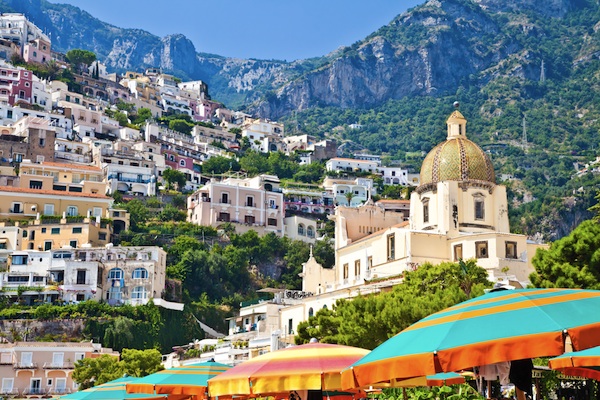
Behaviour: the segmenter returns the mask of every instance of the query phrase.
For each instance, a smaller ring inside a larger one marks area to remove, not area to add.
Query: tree
[[[130,217],[131,229],[135,231],[139,230],[143,224],[147,221],[150,215],[147,207],[140,199],[134,199],[124,204],[124,208],[130,213]]]
[[[583,222],[568,236],[553,242],[548,249],[538,249],[532,260],[535,272],[530,275],[530,280],[535,287],[555,288],[553,287],[571,288],[600,289],[600,224],[592,220],[588,220]]]
[[[81,390],[85,389],[111,381],[118,378],[122,377],[124,373],[122,364],[119,361],[118,357],[106,354],[96,358],[85,358],[76,362],[74,371],[73,372],[73,380],[78,383]]]
[[[313,337],[324,341],[372,349],[415,322],[435,312],[465,300],[482,294],[485,287],[491,286],[485,270],[477,266],[474,260],[468,260],[464,264],[445,262],[438,265],[423,264],[415,271],[405,273],[404,283],[396,286],[389,292],[365,296],[359,296],[351,300],[341,300],[337,302],[334,311],[320,310],[307,321],[299,324],[298,333],[295,339],[296,343],[306,343]]]
[[[167,186],[170,190],[175,184],[177,189],[177,190],[181,191],[185,186],[187,179],[184,173],[180,171],[168,168],[163,171],[163,179],[167,182]]]
[[[108,382],[126,375],[137,377],[142,377],[153,373],[163,369],[161,362],[161,353],[155,349],[140,350],[130,349],[123,349],[121,356],[121,360],[116,356],[105,354],[97,358],[85,358],[76,362],[73,374],[73,379],[80,385],[80,389],[85,389]]]
[[[139,377],[146,376],[165,368],[161,365],[162,358],[161,353],[156,349],[136,350],[138,349],[123,349],[121,356],[121,362],[125,373],[130,376]]]
[[[182,119],[174,119],[169,122],[169,128],[176,131],[186,134],[190,135],[194,125]]]
[[[79,49],[71,49],[66,54],[67,61],[68,60],[78,72],[81,72],[90,65],[96,60],[96,54],[90,51]]]
[[[234,159],[221,156],[210,157],[210,158],[202,163],[202,172],[205,174],[222,174],[226,172],[231,170],[235,171],[239,170],[239,163]]]

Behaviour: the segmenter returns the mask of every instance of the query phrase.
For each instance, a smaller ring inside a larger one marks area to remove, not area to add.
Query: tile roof
[[[38,194],[42,194],[58,196],[66,196],[83,197],[103,199],[110,199],[110,197],[100,193],[95,194],[93,193],[68,192],[55,190],[45,190],[37,189],[23,188],[8,186],[0,186],[0,192],[10,192],[21,193]]]

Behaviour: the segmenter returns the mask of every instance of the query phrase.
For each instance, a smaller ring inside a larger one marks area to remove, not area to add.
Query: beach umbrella
[[[427,387],[460,384],[465,383],[465,378],[463,375],[453,372],[449,372],[447,373],[442,373],[426,376],[417,377],[394,381],[392,383],[379,386],[382,387],[400,387],[404,388],[413,387]]]
[[[600,344],[600,313],[596,312],[600,307],[600,291],[573,289],[517,289],[494,291],[435,313],[410,326],[385,342],[341,373],[343,387],[364,387],[378,383],[444,372],[458,371],[489,364],[547,356],[556,356],[565,352],[565,340],[570,341],[576,350],[586,349]]]
[[[128,393],[170,394],[193,395],[198,399],[207,397],[206,392],[208,379],[212,378],[222,373],[231,368],[230,366],[212,361],[190,364],[163,370],[139,379],[128,384],[126,389]]]
[[[550,359],[549,364],[550,368],[557,370],[566,375],[579,376],[596,380],[600,380],[600,346],[596,346],[591,348],[579,351],[564,353],[563,355]]]
[[[354,347],[330,344],[310,343],[278,350],[258,356],[242,363],[208,381],[208,386],[211,397],[226,395],[240,395],[253,396],[274,393],[281,393],[304,390],[311,391],[332,391],[341,389],[341,378],[340,371],[367,354],[368,350]]]
[[[139,399],[149,400],[154,399],[165,399],[165,396],[146,394],[126,394],[126,384],[142,378],[133,377],[124,377],[100,385],[60,397],[60,399],[71,400],[96,400]]]

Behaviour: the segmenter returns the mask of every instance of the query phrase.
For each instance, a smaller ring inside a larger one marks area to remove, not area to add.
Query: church
[[[467,138],[467,119],[456,109],[447,120],[447,139],[432,149],[424,159],[420,173],[420,185],[411,193],[409,221],[403,221],[395,214],[370,201],[357,208],[338,206],[334,215],[336,264],[332,270],[323,269],[312,257],[305,263],[303,273],[303,291],[313,293],[299,304],[280,310],[281,331],[291,333],[295,331],[298,323],[306,320],[320,309],[333,306],[337,299],[386,290],[401,282],[403,272],[413,270],[426,263],[437,264],[442,262],[475,259],[478,265],[488,272],[490,280],[494,282],[511,280],[526,284],[533,269],[531,261],[536,249],[545,245],[530,242],[526,236],[510,233],[506,188],[496,183],[495,173],[490,158],[479,146]]]

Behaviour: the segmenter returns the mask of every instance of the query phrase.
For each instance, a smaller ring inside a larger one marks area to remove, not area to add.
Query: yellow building
[[[510,233],[506,187],[496,184],[493,165],[485,152],[466,137],[466,120],[457,109],[447,120],[447,139],[431,150],[424,160],[420,174],[420,184],[411,195],[409,221],[402,221],[391,213],[387,215],[370,202],[353,210],[348,207],[337,207],[335,216],[331,217],[336,223],[335,247],[336,263],[334,271],[325,273],[318,271],[320,267],[308,262],[305,266],[303,289],[316,294],[299,304],[281,310],[281,332],[295,332],[298,323],[307,320],[312,313],[324,307],[332,307],[337,299],[380,291],[401,282],[403,271],[417,269],[425,263],[438,264],[442,262],[475,259],[478,265],[487,270],[491,281],[517,280],[526,284],[533,269],[531,259],[537,248],[545,245],[531,242],[526,236]],[[321,277],[318,283],[315,276]]]

